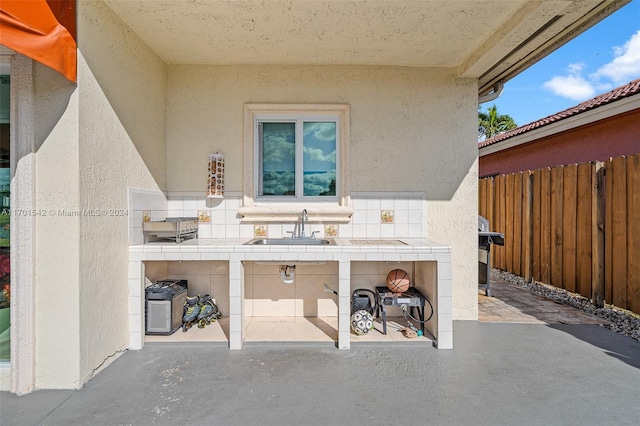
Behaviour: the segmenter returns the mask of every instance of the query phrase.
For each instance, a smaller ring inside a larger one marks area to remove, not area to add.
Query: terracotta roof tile
[[[478,143],[479,149],[492,145],[510,138],[559,121],[616,101],[640,93],[640,79],[636,79],[625,85],[581,103],[578,105],[528,124],[519,127],[506,132],[502,133]]]

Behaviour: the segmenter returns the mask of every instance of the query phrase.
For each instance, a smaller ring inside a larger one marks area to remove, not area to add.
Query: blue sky
[[[497,105],[499,113],[510,115],[521,126],[561,111],[625,84],[640,77],[640,0],[633,1],[506,83],[502,95],[495,100],[479,105],[483,111],[493,104]]]

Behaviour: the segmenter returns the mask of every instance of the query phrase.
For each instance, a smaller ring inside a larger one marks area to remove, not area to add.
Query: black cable
[[[427,322],[432,318],[433,314],[433,307],[430,301],[425,297],[424,300],[429,304],[430,308],[430,314],[428,318],[423,321],[417,319],[411,315],[410,310],[411,309],[403,309],[406,315],[405,316],[405,320],[407,315],[412,319],[417,322],[423,324]]]

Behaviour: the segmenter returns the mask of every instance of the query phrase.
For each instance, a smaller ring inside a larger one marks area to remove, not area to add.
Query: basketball
[[[394,269],[387,275],[386,282],[387,285],[390,290],[395,293],[402,293],[408,290],[410,285],[411,279],[410,275],[406,271],[399,269]]]

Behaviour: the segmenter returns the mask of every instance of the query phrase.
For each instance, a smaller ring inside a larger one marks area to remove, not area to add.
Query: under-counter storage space
[[[227,261],[194,261],[186,260],[184,261],[143,261],[145,273],[145,287],[157,281],[166,279],[173,280],[186,280],[188,284],[188,296],[201,296],[210,295],[214,301],[223,317],[201,328],[194,326],[184,332],[180,329],[169,335],[145,335],[145,342],[220,342],[229,343],[229,266]]]
[[[244,342],[288,341],[336,343],[338,338],[338,300],[335,295],[324,291],[324,285],[337,288],[338,278],[338,262],[333,261],[321,262],[303,262],[287,261],[277,262],[244,261]]]
[[[424,334],[417,341],[425,340],[434,342],[437,331],[437,303],[434,303],[437,296],[437,263],[433,261],[352,261],[350,287],[352,293],[359,289],[365,289],[376,294],[376,287],[387,287],[387,275],[392,271],[398,269],[405,271],[409,275],[411,287],[415,287],[428,302],[425,303]],[[410,323],[418,329],[422,328],[421,320],[417,314],[403,309],[400,302],[397,306],[385,306],[387,320],[388,336],[382,335],[383,327],[381,318],[377,318],[375,324],[375,333],[368,340],[387,340],[404,341],[408,339],[400,333],[401,329],[408,327]]]

